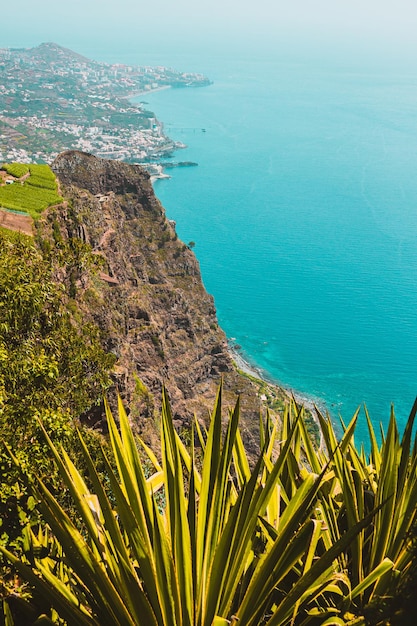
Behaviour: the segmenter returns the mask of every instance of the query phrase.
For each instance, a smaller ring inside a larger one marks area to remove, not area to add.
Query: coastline
[[[133,92],[123,96],[126,100],[132,101],[136,106],[134,99],[147,94],[151,94],[160,91],[170,89],[173,87],[170,85],[165,85],[157,87]],[[152,186],[158,180],[171,178],[171,175],[165,174],[164,169],[161,165],[157,164],[153,164],[154,171],[150,173],[150,179]],[[160,125],[163,126],[163,122],[158,121]],[[139,101],[143,104],[148,104],[145,102]],[[143,162],[138,164],[143,165]]]
[[[158,87],[144,90],[141,90],[124,95],[123,98],[128,99],[132,99],[145,94],[150,94],[155,92],[170,89],[173,87],[170,85],[163,85]]]
[[[316,401],[320,399],[313,398],[300,391],[299,391],[287,386],[283,383],[274,379],[263,369],[252,364],[239,353],[238,350],[229,343],[229,353],[237,368],[245,374],[258,379],[266,383],[277,387],[283,390],[290,397],[294,397],[296,401],[312,411],[316,409],[327,411],[324,401]]]
[[[150,175],[150,180],[152,185],[154,184],[156,180],[166,179],[170,179],[172,177],[164,172],[164,169],[162,165],[158,164],[146,164],[148,165],[144,166]]]
[[[309,396],[303,392],[295,389],[273,378],[267,371],[252,363],[249,359],[244,357],[234,345],[232,340],[228,340],[228,351],[236,369],[240,371],[243,375],[256,379],[263,383],[280,391],[289,400],[293,399],[305,408],[317,426],[320,437],[320,446],[322,446],[322,435],[320,425],[317,414],[317,410],[325,414],[328,412],[325,402],[323,400]],[[162,165],[158,164],[154,166],[156,171],[152,171],[150,179],[153,186],[157,180],[172,178],[171,176],[165,173]],[[135,94],[136,96],[172,88],[168,85],[145,91]]]
[[[150,181],[152,185],[158,180],[168,179],[171,178],[170,176],[163,173],[159,174],[151,175],[150,177]]]
[[[238,350],[228,341],[228,350],[235,367],[244,375],[257,379],[262,382],[282,390],[289,400],[293,398],[297,403],[301,405],[307,410],[317,427],[320,438],[319,448],[322,449],[324,446],[324,442],[317,411],[327,414],[328,412],[324,401],[316,401],[319,400],[308,396],[302,392],[293,389],[280,382],[271,378],[266,371],[252,364],[240,354]]]
[[[325,414],[327,413],[327,408],[324,401],[307,395],[300,391],[296,390],[273,378],[269,373],[253,363],[249,359],[244,357],[233,344],[233,341],[228,340],[228,351],[236,369],[244,375],[257,380],[261,383],[275,390],[289,401],[293,399],[300,405],[304,407],[317,428],[320,440],[319,447],[323,447],[323,439],[317,412],[317,410]],[[157,180],[171,178],[171,176],[165,173],[163,167],[159,164],[153,167],[156,169],[151,173],[151,182],[153,186]],[[163,86],[136,95],[169,89],[172,86]],[[266,406],[266,396],[262,400]]]

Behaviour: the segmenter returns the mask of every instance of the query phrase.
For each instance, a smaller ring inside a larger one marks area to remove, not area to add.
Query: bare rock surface
[[[232,361],[224,332],[218,325],[213,298],[204,289],[196,256],[177,237],[174,224],[166,218],[164,210],[154,194],[149,175],[139,166],[101,159],[81,152],[69,151],[58,156],[52,167],[60,182],[61,189],[67,204],[47,213],[40,228],[45,232],[58,224],[61,236],[88,244],[101,263],[100,271],[94,275],[81,268],[77,269],[76,284],[77,298],[86,320],[94,320],[102,330],[107,349],[117,356],[114,377],[115,389],[119,391],[130,411],[131,418],[142,432],[149,430],[146,423],[157,419],[163,385],[167,387],[177,425],[189,422],[194,413],[205,419],[212,407],[219,381],[223,378],[226,404],[232,407],[238,394],[242,392],[243,404],[242,409],[249,444],[252,430],[258,422],[261,404],[259,385],[238,373]]]

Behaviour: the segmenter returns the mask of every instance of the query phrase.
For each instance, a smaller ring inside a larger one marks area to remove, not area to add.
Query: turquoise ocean
[[[117,61],[146,64],[168,64],[178,69],[205,73],[214,81],[210,87],[194,89],[171,89],[139,96],[164,124],[167,135],[188,145],[173,156],[176,161],[197,161],[198,167],[169,169],[170,179],[155,182],[155,190],[170,219],[176,220],[178,236],[186,242],[193,241],[205,285],[215,299],[219,322],[232,342],[241,347],[242,356],[272,379],[316,401],[337,420],[340,414],[347,423],[357,407],[365,402],[373,422],[387,424],[392,402],[401,427],[405,422],[417,392],[417,72],[403,64],[366,63],[340,60],[289,59],[282,55],[252,55],[223,58],[208,55],[195,58],[172,54],[170,58],[125,56]],[[356,440],[367,440],[365,421],[362,417]]]

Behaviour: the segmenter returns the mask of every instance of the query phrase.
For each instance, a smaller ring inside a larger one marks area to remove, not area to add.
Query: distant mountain
[[[96,62],[90,60],[86,57],[77,53],[70,49],[61,46],[53,42],[46,42],[27,50],[28,54],[34,58],[41,59],[52,62],[57,60],[72,59],[76,61],[91,64]]]

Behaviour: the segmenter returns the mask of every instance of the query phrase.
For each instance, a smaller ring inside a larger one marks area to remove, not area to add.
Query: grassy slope
[[[12,184],[0,186],[0,206],[9,210],[20,212],[30,215],[34,219],[38,219],[43,210],[49,207],[63,202],[63,198],[58,194],[56,178],[49,166],[36,164],[32,165],[28,165],[19,163],[13,163],[9,164],[5,164],[0,168],[16,179]]]

